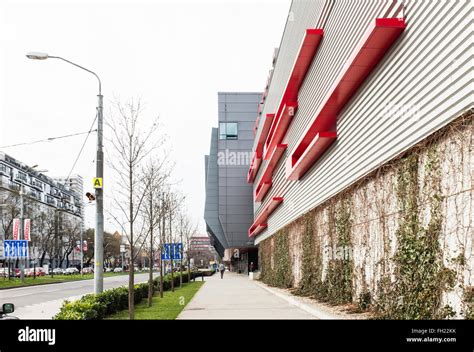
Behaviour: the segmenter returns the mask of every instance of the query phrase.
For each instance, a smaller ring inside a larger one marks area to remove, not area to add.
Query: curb
[[[286,301],[290,304],[295,306],[304,311],[319,319],[326,320],[339,320],[343,319],[339,316],[329,314],[311,306],[302,302],[296,298],[289,294],[286,294],[273,289],[262,283],[257,281],[254,281],[256,285],[278,297]]]

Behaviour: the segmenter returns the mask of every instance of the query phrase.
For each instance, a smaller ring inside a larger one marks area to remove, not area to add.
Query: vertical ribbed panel
[[[283,196],[285,201],[268,220],[268,228],[256,239],[257,243],[350,185],[368,173],[415,144],[454,119],[464,111],[474,106],[474,69],[472,4],[469,0],[457,1],[423,1],[407,0],[403,11],[402,1],[294,1],[290,11],[293,21],[288,21],[281,45],[272,83],[263,113],[271,113],[280,98],[305,28],[323,27],[325,34],[320,47],[299,93],[299,108],[283,142],[289,145],[274,173],[272,188],[266,197]],[[285,176],[285,162],[307,125],[314,118],[318,107],[371,22],[378,17],[402,17],[406,18],[407,26],[406,30],[339,116],[338,127],[338,140],[319,160],[300,181],[288,181]],[[255,203],[256,216],[265,204]],[[261,176],[260,172],[254,181],[256,186]]]

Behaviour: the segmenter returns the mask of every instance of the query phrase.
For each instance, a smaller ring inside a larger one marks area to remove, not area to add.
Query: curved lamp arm
[[[86,71],[92,74],[97,78],[99,85],[99,95],[101,95],[101,81],[98,75],[94,72],[86,68],[68,60],[61,57],[55,56],[51,56],[49,55],[46,57],[50,58],[54,58],[62,60],[77,67]]]

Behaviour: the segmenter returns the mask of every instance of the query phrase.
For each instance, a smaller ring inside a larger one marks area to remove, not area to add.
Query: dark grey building
[[[262,93],[225,93],[218,93],[218,128],[212,128],[210,154],[205,156],[205,166],[206,198],[204,219],[205,219],[207,231],[213,240],[213,244],[220,256],[226,261],[230,262],[232,269],[246,273],[248,260],[256,261],[256,250],[254,246],[249,244],[248,229],[253,222],[253,205],[252,184],[247,183],[247,175],[252,155],[255,122]]]

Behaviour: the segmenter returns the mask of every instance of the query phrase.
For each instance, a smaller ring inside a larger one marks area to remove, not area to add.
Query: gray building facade
[[[252,185],[247,182],[247,174],[252,155],[255,122],[262,93],[235,93],[219,92],[218,97],[218,127],[212,129],[209,155],[205,155],[205,168],[206,196],[204,217],[206,224],[207,231],[213,240],[213,244],[220,256],[224,257],[225,250],[239,249],[239,253],[245,254],[249,246],[248,229],[253,221],[253,206]]]

